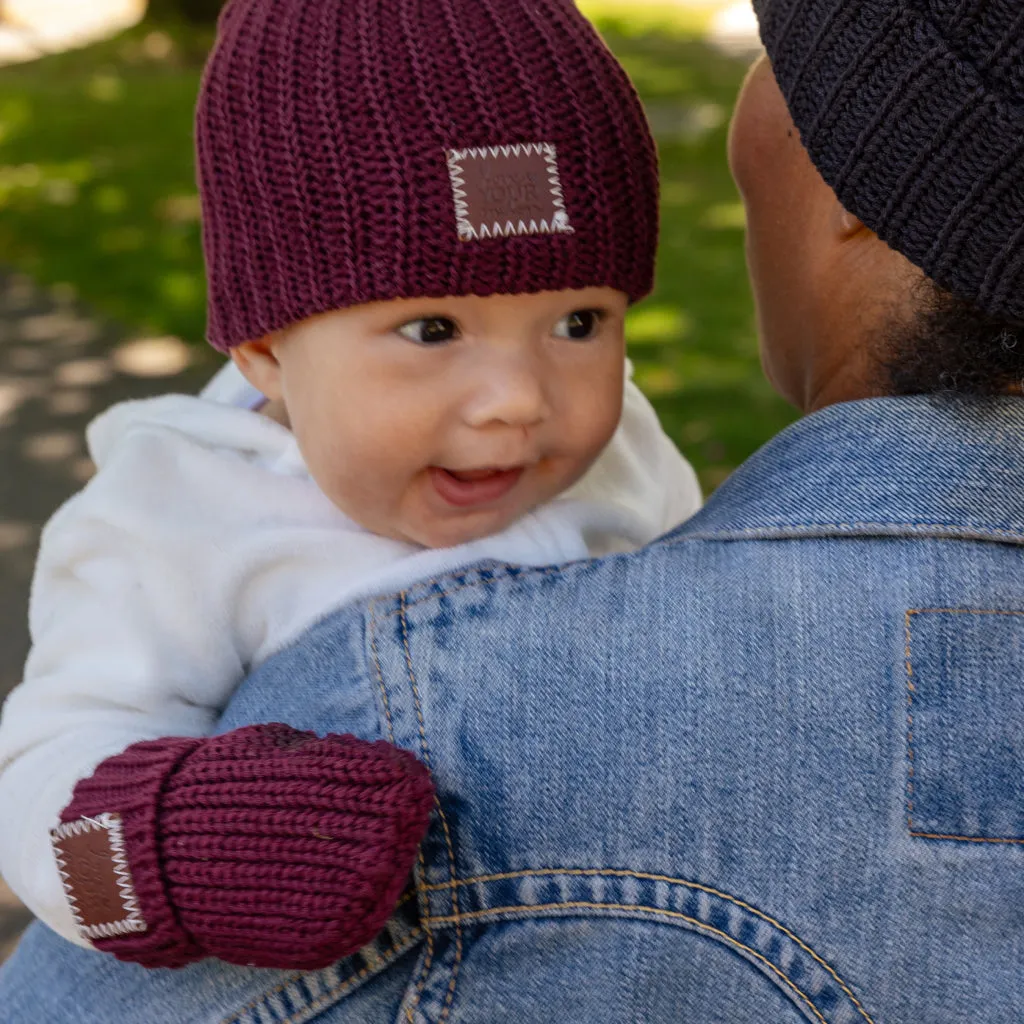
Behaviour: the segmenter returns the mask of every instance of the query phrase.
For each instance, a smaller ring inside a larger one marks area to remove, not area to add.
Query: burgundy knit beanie
[[[197,141],[209,291],[209,341],[221,351],[330,309],[398,298],[524,293],[594,286],[613,286],[638,301],[652,289],[657,233],[657,162],[655,148],[640,102],[624,71],[571,0],[231,0],[222,14],[218,41],[206,70],[197,114]]]
[[[810,157],[845,207],[940,285],[995,316],[1024,320],[1024,2],[1020,0],[754,0],[764,41],[776,77]]]

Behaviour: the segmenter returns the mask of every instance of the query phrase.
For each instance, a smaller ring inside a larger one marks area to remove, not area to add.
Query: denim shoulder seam
[[[699,543],[761,540],[814,539],[872,537],[957,540],[1024,543],[1024,533],[1008,530],[992,529],[984,531],[944,524],[932,524],[916,526],[864,522],[844,524],[825,524],[801,527],[755,528],[717,532],[703,531],[681,535],[670,535],[654,542],[645,549],[667,548],[693,542]],[[584,568],[600,559],[586,559],[559,565],[537,567],[504,566],[475,578],[468,578],[465,569],[421,581],[408,591],[403,592],[402,606],[383,612],[383,617],[396,618],[405,610],[446,598],[465,590],[492,587],[510,578],[521,579],[554,575],[571,568]],[[608,559],[630,557],[626,555],[613,555]],[[426,589],[422,596],[413,596]]]
[[[862,521],[767,525],[754,527],[699,530],[658,543],[673,544],[690,540],[705,541],[796,539],[825,539],[831,537],[846,537],[925,538],[1007,542],[1024,544],[1024,532],[1007,528],[968,526],[950,523],[905,523]]]
[[[591,559],[552,566],[538,567],[524,567],[508,566],[496,571],[489,572],[488,576],[467,580],[465,572],[455,572],[419,582],[415,589],[441,586],[449,582],[457,584],[440,590],[434,589],[420,597],[409,598],[410,591],[406,591],[399,595],[399,606],[391,609],[384,613],[384,617],[397,618],[405,614],[408,609],[450,596],[463,590],[492,586],[511,578],[517,579],[527,577],[553,575],[568,567],[584,566],[596,560]]]

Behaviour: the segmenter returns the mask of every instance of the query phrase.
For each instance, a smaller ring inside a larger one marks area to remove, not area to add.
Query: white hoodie
[[[330,612],[357,599],[392,591],[485,559],[529,565],[555,564],[641,547],[694,514],[702,500],[693,470],[662,431],[653,410],[632,382],[627,382],[623,419],[610,445],[578,485],[496,535],[450,549],[426,549],[374,535],[351,521],[324,496],[308,474],[291,431],[245,408],[244,388],[230,366],[203,398],[173,395],[115,406],[90,425],[87,442],[99,471],[88,486],[59,510],[44,531],[28,612],[33,645],[22,682],[4,705],[0,736],[0,870],[10,887],[39,918],[70,941],[87,946],[73,922],[49,844],[49,836],[77,781],[89,775],[100,762],[136,742],[168,736],[207,736],[242,677]]]

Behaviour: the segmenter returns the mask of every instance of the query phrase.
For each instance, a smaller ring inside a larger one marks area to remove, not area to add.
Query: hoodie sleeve
[[[245,668],[230,616],[233,584],[212,555],[227,533],[195,496],[203,494],[202,474],[217,471],[200,457],[183,469],[182,447],[171,433],[139,429],[105,453],[100,472],[88,487],[59,510],[44,530],[31,595],[29,617],[32,646],[23,681],[5,702],[0,729],[0,870],[12,889],[36,915],[65,938],[84,945],[72,920],[50,845],[49,832],[56,825],[76,783],[108,757],[137,742],[167,736],[197,737],[207,734]]]

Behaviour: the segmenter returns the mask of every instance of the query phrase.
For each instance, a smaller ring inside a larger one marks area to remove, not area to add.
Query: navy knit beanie
[[[1024,0],[754,0],[762,35],[777,80],[811,159],[844,206],[889,244],[923,270],[933,281],[995,316],[1024,321]]]

